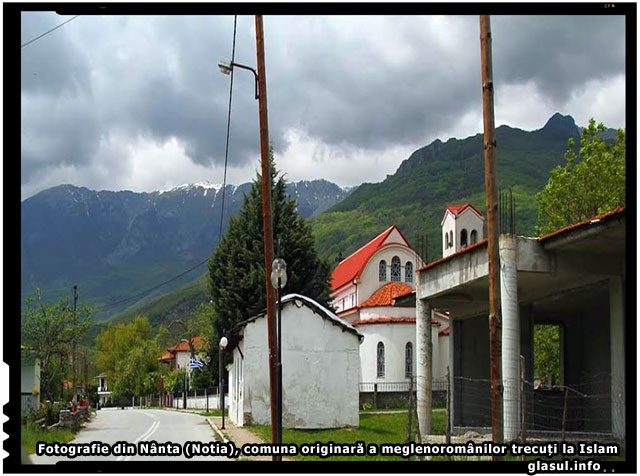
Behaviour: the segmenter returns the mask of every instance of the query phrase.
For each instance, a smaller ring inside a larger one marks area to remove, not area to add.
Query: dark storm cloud
[[[592,16],[556,17],[552,16],[518,17],[495,17],[492,25],[495,50],[493,57],[495,75],[504,81],[513,83],[530,80],[534,81],[543,94],[558,102],[567,100],[572,91],[578,89],[589,80],[610,78],[625,71],[625,25],[623,16]]]
[[[46,168],[64,164],[91,164],[102,139],[117,136],[121,142],[134,144],[139,137],[163,143],[174,137],[183,145],[190,159],[199,164],[221,164],[224,158],[229,79],[217,70],[218,59],[231,57],[233,17],[92,17],[82,17],[22,50],[22,145],[23,183]],[[287,148],[286,131],[295,129],[322,144],[347,150],[381,150],[399,145],[416,144],[455,127],[463,115],[480,107],[480,70],[478,17],[265,17],[270,138],[277,152]],[[593,79],[606,79],[624,71],[624,23],[620,17],[493,17],[494,72],[496,84],[515,84],[533,81],[545,97],[561,106],[574,91]],[[246,71],[235,70],[230,165],[244,167],[259,153],[257,111],[252,74]],[[238,17],[236,61],[254,66],[256,61],[253,17]],[[66,19],[50,13],[23,13],[23,42]]]

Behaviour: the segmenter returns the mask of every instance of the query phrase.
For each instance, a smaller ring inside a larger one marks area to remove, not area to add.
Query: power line
[[[196,269],[207,262],[207,258],[194,266],[165,281],[137,294],[121,300],[111,303],[106,304],[97,308],[95,312],[100,312],[127,302],[135,299],[143,297],[153,291],[159,288],[176,280],[192,271]]]
[[[220,242],[222,233],[223,219],[224,215],[225,195],[226,181],[228,157],[230,133],[231,110],[232,100],[233,84],[234,70],[232,66],[230,77],[229,103],[228,110],[228,118],[226,136],[226,143],[225,154],[224,171],[222,191],[222,201],[218,241],[218,245]],[[237,14],[234,17],[234,23],[233,36],[232,49],[231,64],[233,65],[235,58],[236,37],[237,25]]]
[[[196,269],[206,263],[209,259],[204,259],[203,261],[165,281],[132,296],[110,303],[105,304],[94,309],[95,312],[101,312],[143,297],[155,290],[178,279]],[[228,113],[228,120],[226,138],[225,160],[224,173],[222,192],[222,205],[219,232],[218,245],[221,237],[224,213],[226,177],[227,171],[229,144],[233,83],[233,68],[231,74]],[[234,25],[232,51],[232,64],[235,57],[236,34],[237,28],[237,14],[234,17]],[[26,44],[32,42],[54,30],[55,28],[32,40]],[[77,16],[56,27],[57,28],[76,18]]]
[[[21,45],[21,49],[36,41],[47,35],[52,32],[79,17],[81,15],[76,15],[70,19],[58,25],[51,29],[32,39]]]

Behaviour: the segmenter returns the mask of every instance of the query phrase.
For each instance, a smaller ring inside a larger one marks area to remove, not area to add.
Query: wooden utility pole
[[[490,360],[492,440],[495,444],[503,440],[501,380],[501,329],[499,284],[499,228],[496,222],[496,218],[498,210],[498,188],[496,166],[496,149],[494,107],[494,89],[492,75],[492,55],[490,19],[488,15],[480,15],[480,29],[483,109],[485,184],[487,208],[489,296]],[[494,456],[492,460],[499,460],[499,456]]]
[[[269,152],[270,147],[269,142],[266,77],[263,20],[262,15],[255,15],[257,58],[260,132],[261,164],[261,179],[263,218],[266,296],[269,352],[269,370],[270,392],[271,423],[272,443],[278,442],[277,427],[277,410],[276,406],[277,398],[277,373],[276,369],[277,357],[277,351],[274,290],[270,281],[271,270],[274,257],[271,199],[271,172]],[[278,457],[274,455],[273,460],[277,461]]]

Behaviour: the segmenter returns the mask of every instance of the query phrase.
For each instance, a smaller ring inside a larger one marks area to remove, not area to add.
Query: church
[[[396,224],[391,226],[339,263],[331,275],[332,304],[338,316],[357,328],[365,337],[360,347],[361,373],[360,384],[382,384],[403,383],[415,375],[416,343],[415,271],[425,265]],[[469,204],[448,207],[443,217],[443,256],[457,251],[482,238],[484,219],[481,212]],[[449,351],[449,319],[446,313],[436,311],[432,324],[434,328],[432,334],[434,380],[442,380],[446,375]],[[398,391],[406,391],[405,387],[398,386]],[[387,387],[388,391],[392,391],[393,387]]]

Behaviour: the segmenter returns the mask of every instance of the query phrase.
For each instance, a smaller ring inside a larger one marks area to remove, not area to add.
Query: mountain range
[[[71,285],[78,284],[80,297],[100,305],[109,305],[111,313],[136,301],[127,301],[118,306],[114,304],[196,265],[209,257],[218,242],[222,204],[222,185],[205,182],[177,186],[171,190],[146,193],[126,191],[97,191],[71,185],[62,185],[47,189],[23,201],[21,205],[21,289],[23,299],[39,286],[45,299],[51,301],[70,294]],[[351,192],[325,180],[290,182],[287,189],[289,196],[296,199],[298,210],[304,217],[312,217],[345,198]],[[251,184],[246,183],[238,186],[227,185],[225,189],[225,205],[222,229],[223,234],[229,217],[237,212]],[[192,280],[201,274],[204,266],[163,288],[162,292]]]
[[[22,202],[22,249],[21,262],[23,299],[37,285],[48,291],[48,300],[70,294],[72,283],[79,283],[80,297],[109,307],[97,316],[103,318],[119,315],[118,320],[127,320],[139,313],[148,314],[154,322],[163,322],[170,316],[183,315],[200,302],[206,302],[206,284],[201,279],[205,267],[200,267],[159,289],[156,297],[137,298],[114,304],[197,264],[209,256],[217,243],[221,208],[221,186],[207,183],[178,186],[168,191],[147,193],[94,191],[65,184],[44,191]],[[335,263],[340,255],[344,258],[394,222],[417,249],[418,237],[427,237],[428,245],[422,256],[429,261],[441,256],[440,221],[447,205],[470,202],[485,212],[483,135],[479,133],[463,139],[436,140],[414,152],[400,164],[395,173],[379,183],[365,183],[354,189],[344,189],[326,180],[303,181],[289,184],[288,194],[296,199],[299,212],[310,219],[319,254]],[[535,195],[547,183],[551,169],[563,163],[569,137],[579,143],[580,131],[572,117],[554,114],[540,130],[528,131],[503,125],[496,129],[499,188],[513,190],[516,215],[516,234],[533,235],[537,213]],[[243,195],[250,187],[249,183],[225,188],[225,214],[223,234],[228,217],[240,208]]]

